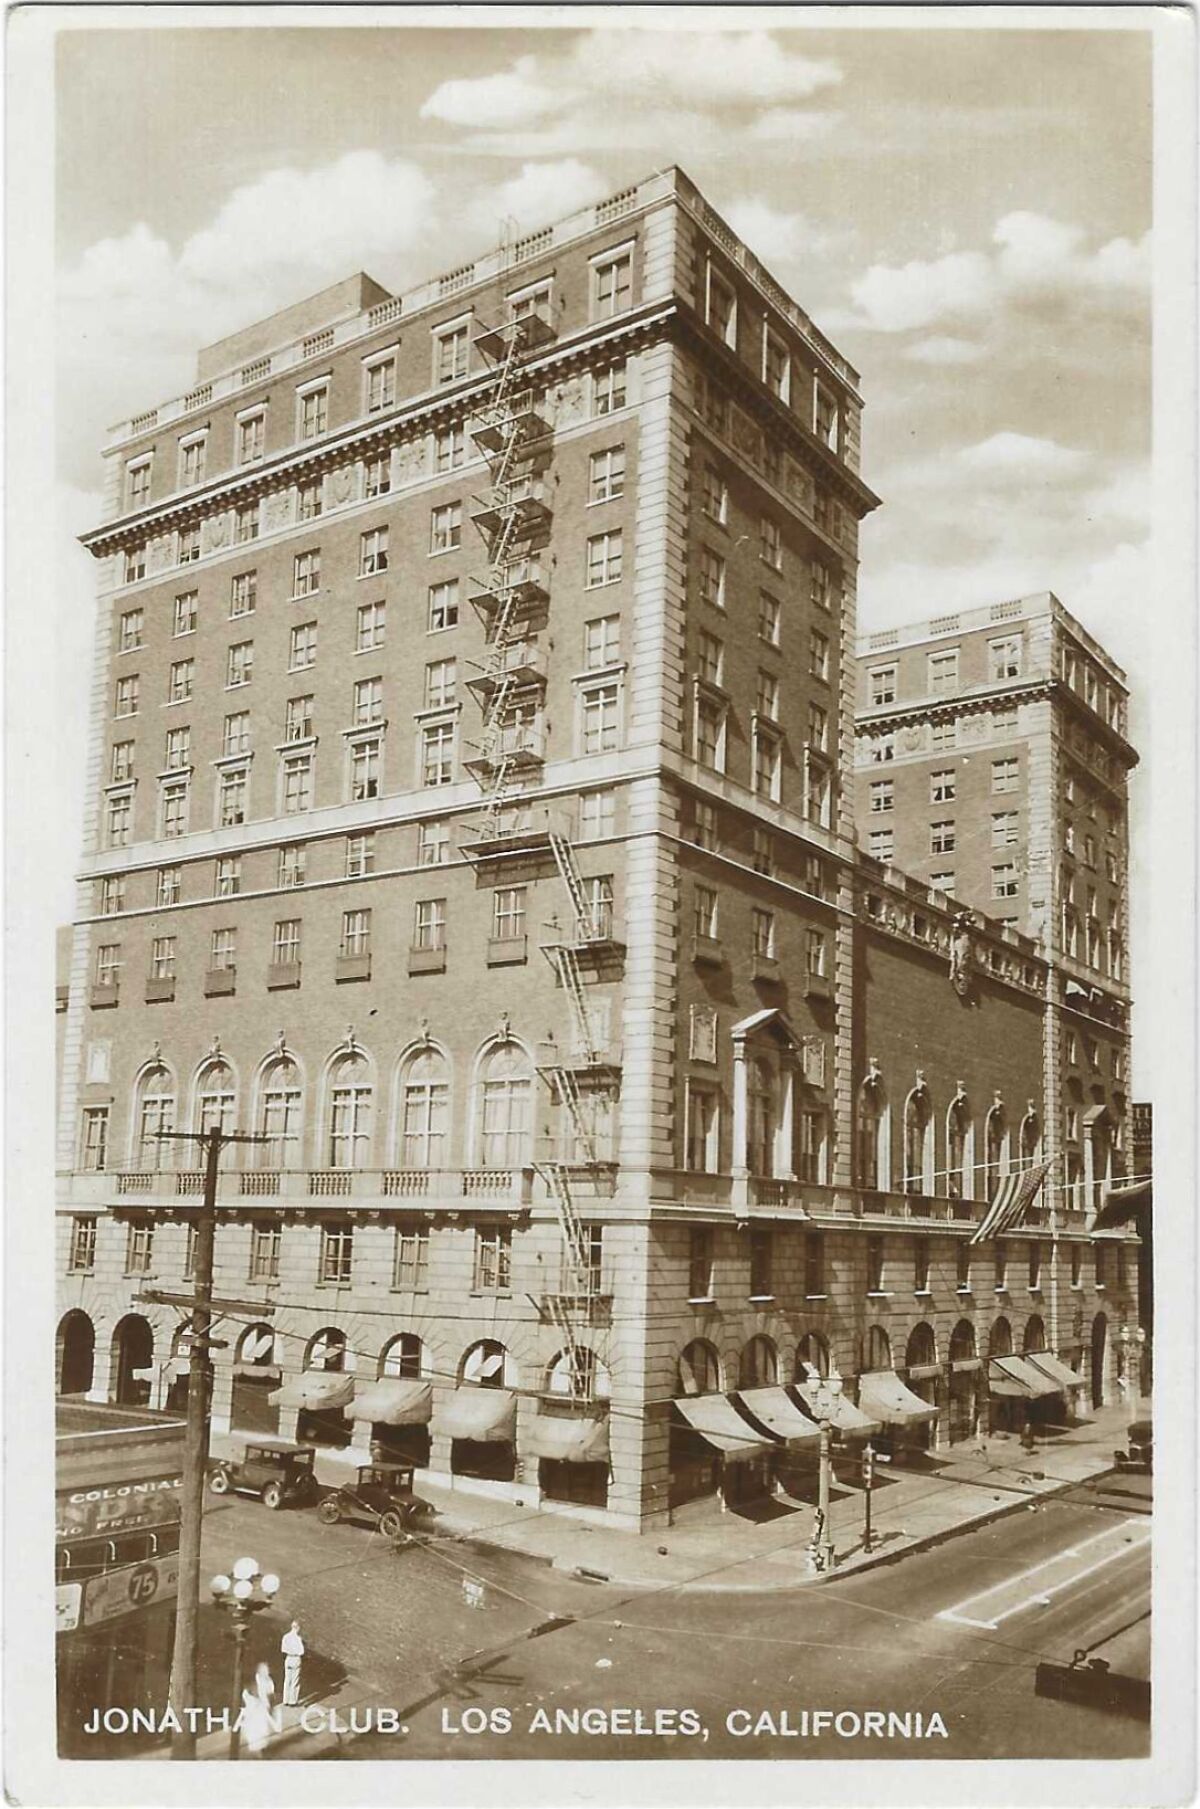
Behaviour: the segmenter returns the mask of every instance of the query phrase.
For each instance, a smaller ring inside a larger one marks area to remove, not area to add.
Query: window
[[[469,327],[464,323],[434,334],[434,371],[436,384],[443,385],[457,380],[467,375],[469,358]]]
[[[94,1271],[98,1220],[93,1216],[77,1216],[72,1219],[68,1267],[73,1273],[89,1273]]]
[[[616,681],[585,687],[580,694],[580,751],[584,756],[614,750],[618,746],[620,715],[620,688]]]
[[[894,782],[888,779],[871,782],[869,792],[871,814],[891,812],[894,807]]]
[[[117,944],[101,945],[97,948],[95,975],[95,984],[99,987],[114,988],[118,985],[121,962],[121,945]]]
[[[279,1055],[272,1061],[263,1078],[262,1104],[259,1131],[268,1141],[260,1148],[259,1161],[262,1167],[270,1169],[292,1169],[300,1166],[301,1154],[300,1138],[303,1100],[299,1072],[290,1056]]]
[[[418,865],[425,867],[449,863],[449,825],[444,822],[431,822],[420,825],[418,837]]]
[[[706,1301],[713,1299],[713,1233],[710,1227],[691,1227],[689,1238],[688,1297],[690,1301]],[[704,1165],[689,1161],[688,1167],[701,1172],[709,1172]],[[714,1103],[712,1095],[705,1095],[710,1104]]]
[[[583,841],[597,840],[612,835],[615,830],[615,792],[609,789],[581,793],[579,800],[579,839]]]
[[[355,726],[362,726],[382,721],[382,680],[381,675],[355,681],[353,688],[352,721]]]
[[[157,980],[175,979],[176,947],[176,939],[173,935],[153,938],[151,948],[150,977]]]
[[[992,897],[997,898],[1015,897],[1018,893],[1019,885],[1017,869],[1014,863],[1009,862],[992,867]]]
[[[110,782],[115,784],[131,780],[134,772],[134,752],[135,744],[131,739],[114,743],[111,751],[110,770]]]
[[[813,425],[816,436],[827,446],[836,451],[838,438],[838,401],[836,396],[817,380],[814,384],[814,414]]]
[[[702,546],[699,557],[699,593],[702,601],[716,608],[723,609],[725,605],[725,583],[726,567],[724,558],[712,549]]]
[[[457,578],[431,586],[429,593],[428,632],[435,632],[455,627],[459,620],[459,583]]]
[[[589,486],[588,499],[590,504],[599,504],[621,497],[624,493],[626,463],[624,445],[618,445],[591,454],[589,462]]]
[[[892,732],[872,737],[868,745],[869,761],[874,764],[887,763],[894,759],[895,751],[895,738]]]
[[[206,466],[206,434],[199,434],[179,442],[179,488],[192,487],[204,481]]]
[[[811,757],[806,753],[804,771],[805,801],[804,806],[808,820],[826,828],[830,827],[831,821],[833,794],[832,776],[829,768],[821,761]]]
[[[700,764],[714,771],[724,771],[726,710],[723,705],[711,699],[702,696],[697,698],[695,709],[695,727],[696,757]]]
[[[722,525],[726,525],[728,513],[728,486],[722,473],[713,465],[709,464],[705,469],[702,502],[703,511],[712,520]]]
[[[872,829],[868,835],[868,852],[872,858],[889,863],[894,856],[894,830],[890,829]]]
[[[930,1258],[930,1240],[926,1237],[919,1237],[914,1240],[913,1250],[914,1266],[914,1293],[925,1294],[929,1292]]]
[[[596,588],[620,581],[622,574],[623,542],[621,529],[616,529],[588,538],[586,553],[586,588]]]
[[[1073,1243],[1070,1247],[1070,1286],[1074,1289],[1080,1288],[1082,1284],[1082,1268],[1083,1246],[1078,1243]]]
[[[805,1296],[820,1298],[825,1295],[825,1259],[824,1240],[821,1232],[809,1232],[805,1234],[804,1257]]]
[[[697,659],[699,675],[707,683],[719,688],[723,684],[724,644],[719,638],[702,630],[698,636]]]
[[[382,647],[385,641],[386,619],[386,605],[383,601],[360,606],[357,611],[356,642],[356,652],[364,652]]]
[[[870,702],[872,706],[881,706],[894,703],[896,696],[897,669],[895,665],[872,668],[869,672]]]
[[[754,871],[772,878],[776,870],[774,847],[774,839],[771,832],[759,827],[754,827],[752,833],[752,864]]]
[[[284,757],[283,766],[283,814],[299,814],[310,810],[312,801],[312,781],[313,763],[311,754]]]
[[[1007,811],[992,814],[991,844],[993,848],[999,848],[1016,845],[1019,840],[1019,813],[1015,811]]]
[[[359,576],[380,575],[388,571],[388,530],[386,526],[369,530],[360,536]],[[440,511],[435,511],[435,518]]]
[[[781,571],[783,566],[783,548],[781,531],[779,525],[773,518],[763,515],[760,521],[760,556],[765,563],[776,571]]]
[[[586,621],[584,629],[584,668],[589,671],[601,670],[618,662],[620,655],[620,616],[615,614]]]
[[[274,925],[272,948],[272,962],[276,965],[294,965],[300,961],[301,929],[301,920],[293,919],[276,921]]]
[[[1018,711],[1016,706],[1002,709],[994,709],[991,714],[992,731],[995,736],[1009,736],[1017,734],[1018,724]]]
[[[230,616],[233,620],[255,613],[257,599],[257,570],[249,570],[233,576],[231,583]]]
[[[530,1062],[517,1044],[507,1041],[493,1045],[482,1066],[482,1089],[480,1101],[480,1160],[483,1167],[506,1169],[525,1165],[528,1161],[533,1091],[533,1076]]]
[[[935,854],[944,854],[955,850],[956,840],[955,820],[940,820],[932,823],[930,827],[930,853]]]
[[[882,1235],[872,1234],[867,1237],[866,1246],[867,1293],[879,1293],[883,1292],[884,1270],[884,1240]]]
[[[421,732],[421,783],[425,788],[452,784],[454,775],[455,727],[451,721],[424,725]]]
[[[991,762],[992,782],[991,787],[993,794],[1013,793],[1018,789],[1019,779],[1019,760],[1015,756],[996,759]]]
[[[827,683],[829,676],[829,667],[830,645],[828,637],[820,631],[813,629],[810,634],[810,652],[809,669],[812,676]]]
[[[188,818],[189,788],[186,781],[173,781],[163,784],[161,796],[161,835],[166,839],[178,838],[187,832]]]
[[[373,736],[353,742],[350,751],[350,795],[352,802],[379,796],[381,757],[381,742],[379,737]]]
[[[785,402],[789,399],[790,387],[790,360],[785,343],[772,332],[764,322],[763,339],[763,381],[774,394]]]
[[[146,574],[146,545],[142,545],[125,550],[123,566],[123,583],[131,584],[144,578]]]
[[[312,739],[314,731],[313,720],[314,698],[312,693],[287,699],[285,710],[285,742],[289,744]]]
[[[719,911],[719,900],[717,890],[697,884],[694,894],[694,931],[698,937],[709,940],[714,940],[718,937]]]
[[[144,612],[142,607],[122,613],[120,618],[118,651],[122,653],[140,648],[143,644]]]
[[[625,407],[626,403],[626,367],[623,361],[596,371],[593,375],[592,400],[592,415],[598,417],[607,415]]]
[[[698,846],[709,851],[716,851],[719,843],[716,806],[702,799],[694,799],[692,806],[692,820],[693,838]]]
[[[236,964],[236,930],[231,927],[221,927],[211,933],[209,966],[212,971],[232,971]]]
[[[593,318],[608,318],[629,308],[632,302],[632,258],[628,251],[612,256],[608,256],[596,261],[593,266]]]
[[[779,719],[779,681],[775,674],[760,668],[757,673],[755,706],[757,714],[773,722]]]
[[[171,663],[169,671],[168,702],[174,704],[189,700],[192,696],[194,681],[194,660],[189,658]]]
[[[435,469],[440,475],[459,468],[466,462],[466,442],[463,427],[456,425],[451,425],[437,434],[435,441]]]
[[[751,1227],[749,1238],[749,1294],[751,1299],[772,1298],[773,1239],[771,1230],[761,1227]]]
[[[293,567],[293,596],[297,598],[314,595],[320,590],[320,549],[309,549],[294,556]]]
[[[221,827],[241,824],[246,820],[247,808],[248,774],[245,767],[224,771],[220,774],[218,820]]]
[[[329,1285],[344,1285],[351,1283],[353,1259],[353,1230],[352,1226],[339,1224],[322,1226],[318,1282]]]
[[[104,1172],[107,1167],[109,1124],[109,1106],[85,1107],[83,1114],[83,1126],[81,1160],[82,1171],[91,1173]]]
[[[301,523],[318,519],[323,513],[323,486],[320,479],[315,479],[299,486],[297,502],[297,518]]]
[[[758,634],[761,639],[772,646],[778,646],[780,642],[782,607],[779,599],[765,591],[760,591],[758,613]]]
[[[825,934],[821,930],[809,928],[805,930],[806,971],[809,977],[815,979],[822,979],[826,977],[827,967],[827,943]]]
[[[279,850],[279,874],[276,881],[285,893],[293,886],[303,886],[308,865],[307,850],[297,841],[291,841]]]
[[[397,1229],[395,1239],[392,1284],[394,1288],[416,1292],[426,1292],[428,1288],[430,1233],[424,1230],[403,1230]],[[405,1166],[428,1167],[434,1164],[417,1163]]]
[[[989,677],[992,682],[1020,676],[1022,644],[1020,635],[1002,637],[989,642]]]
[[[241,856],[227,856],[218,858],[215,868],[214,895],[219,898],[230,897],[240,894],[241,868]]]
[[[254,1281],[278,1280],[280,1265],[282,1226],[271,1223],[256,1223],[251,1225],[251,1243],[249,1269],[249,1280]]]
[[[265,447],[265,409],[259,409],[240,417],[237,422],[237,462],[239,467],[262,459]]]
[[[930,803],[940,803],[954,801],[956,794],[956,777],[954,769],[940,769],[932,772],[930,778]]]
[[[446,947],[446,899],[417,900],[414,911],[414,948],[424,950],[440,950]]]
[[[949,895],[953,894],[956,882],[954,871],[938,871],[930,875],[929,883],[931,887]]]
[[[524,938],[527,894],[527,887],[522,886],[497,889],[493,894],[492,939],[501,941],[518,940]]]
[[[929,655],[927,664],[928,676],[928,689],[931,695],[940,696],[952,693],[958,688],[959,660],[958,650],[954,649]]]
[[[810,602],[814,606],[828,613],[831,607],[833,582],[831,572],[824,562],[813,559],[810,564]]]
[[[123,875],[106,877],[101,883],[100,911],[104,916],[123,912],[125,901],[125,884]]]
[[[808,709],[808,744],[814,750],[823,753],[828,752],[829,732],[829,713],[822,705],[810,701]]]
[[[201,555],[200,529],[199,525],[179,530],[177,538],[177,563],[181,565],[198,561]]]
[[[153,1243],[153,1226],[151,1222],[138,1220],[130,1223],[127,1235],[125,1270],[126,1275],[149,1275],[152,1271]]]
[[[736,347],[737,306],[735,294],[731,286],[720,277],[710,264],[708,268],[707,303],[707,322],[726,345]]]
[[[752,792],[775,801],[780,801],[782,764],[781,745],[778,736],[757,722],[752,731]]]
[[[508,1227],[480,1228],[476,1232],[474,1286],[475,1292],[508,1293],[511,1287],[512,1232]]]
[[[133,802],[131,793],[122,793],[107,799],[106,828],[106,845],[110,848],[122,848],[129,845],[131,835]]]
[[[1006,1246],[998,1240],[995,1245],[994,1261],[995,1285],[996,1292],[1005,1291],[1007,1284],[1007,1274],[1008,1254]]]
[[[751,944],[753,955],[767,959],[775,959],[775,951],[776,921],[774,912],[755,907],[752,914],[752,935]]]
[[[294,671],[310,668],[315,664],[317,649],[317,624],[314,620],[291,628],[289,642],[289,670]]]
[[[235,509],[234,536],[234,544],[245,544],[257,540],[260,530],[260,503],[256,500]]]
[[[227,657],[226,688],[232,688],[249,683],[253,675],[253,642],[247,641],[231,645],[228,650]]]
[[[332,1168],[353,1169],[366,1168],[369,1158],[373,1090],[370,1080],[370,1069],[365,1057],[357,1053],[349,1053],[340,1058],[333,1074],[330,1103],[329,1164]]]
[[[298,391],[298,426],[299,438],[305,442],[314,439],[327,432],[328,418],[329,387],[327,381]]]
[[[389,455],[381,454],[366,460],[364,479],[364,494],[367,499],[375,499],[389,493],[391,488],[391,468]]]
[[[396,359],[390,355],[374,360],[366,366],[365,375],[366,407],[368,413],[375,413],[394,406],[396,395]]]
[[[1039,1242],[1031,1240],[1028,1246],[1028,1288],[1030,1292],[1037,1291],[1041,1284],[1041,1248]]]
[[[146,456],[136,462],[130,462],[126,468],[126,496],[128,509],[132,511],[146,506],[150,500],[151,467],[152,463],[151,456]]]

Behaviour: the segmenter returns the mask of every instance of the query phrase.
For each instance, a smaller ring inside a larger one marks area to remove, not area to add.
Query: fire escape
[[[529,637],[549,608],[539,548],[551,520],[536,462],[536,447],[549,433],[524,369],[525,361],[553,332],[552,326],[533,313],[479,334],[475,343],[494,366],[494,382],[470,432],[488,464],[489,486],[471,513],[487,549],[488,570],[470,597],[487,633],[487,655],[469,685],[481,704],[481,733],[467,764],[484,796],[464,853],[478,862],[549,849],[568,896],[572,928],[544,946],[569,1007],[570,1039],[561,1049],[554,1038],[544,1045],[538,1068],[558,1108],[559,1132],[545,1158],[535,1163],[557,1212],[563,1242],[562,1283],[542,1297],[542,1312],[556,1327],[570,1360],[575,1399],[590,1399],[594,1377],[578,1334],[596,1321],[603,1285],[588,1229],[578,1211],[575,1194],[583,1186],[594,1194],[612,1172],[608,1148],[601,1146],[619,1076],[608,1034],[597,1025],[588,1004],[585,972],[618,952],[609,907],[596,910],[565,828],[534,828],[523,802],[546,760],[542,714],[547,675],[544,651]]]

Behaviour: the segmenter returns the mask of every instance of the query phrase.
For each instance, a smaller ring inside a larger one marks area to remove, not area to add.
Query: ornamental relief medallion
[[[425,438],[420,438],[392,449],[392,477],[394,487],[417,481],[426,475],[428,460]]]
[[[804,469],[789,458],[785,466],[787,492],[799,505],[804,511],[811,515],[815,506],[815,487],[812,479]]]
[[[165,535],[152,540],[148,545],[146,563],[148,575],[166,570],[174,564],[174,535]]]
[[[586,377],[578,376],[558,384],[551,393],[554,409],[554,425],[560,428],[572,425],[587,418],[588,413]]]
[[[222,512],[205,519],[201,525],[201,554],[226,546],[229,538],[229,517],[227,512]]]
[[[336,469],[325,476],[324,485],[326,507],[331,508],[344,506],[357,499],[359,468],[358,464],[350,464]]]
[[[295,516],[296,502],[296,493],[294,489],[285,489],[275,491],[264,497],[262,504],[263,532],[268,533],[291,526]]]
[[[925,733],[923,725],[910,725],[903,730],[901,736],[901,746],[906,751],[915,751],[924,747]]]

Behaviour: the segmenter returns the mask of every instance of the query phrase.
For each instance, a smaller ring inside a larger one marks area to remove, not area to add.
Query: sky
[[[865,401],[863,475],[884,503],[863,527],[859,625],[869,629],[1051,588],[1131,673],[1134,740],[1148,728],[1138,678],[1148,679],[1150,396],[1151,43],[1146,31],[824,28],[796,10],[744,28],[741,8],[648,21],[513,29],[498,10],[477,27],[62,30],[57,43],[55,167],[59,679],[71,709],[58,751],[61,806],[51,861],[54,910],[68,919],[78,852],[93,571],[72,537],[100,520],[101,443],[110,424],[190,387],[196,348],[362,268],[393,291],[413,287],[498,243],[506,220],[528,231],[669,163],[680,164],[861,373]]]

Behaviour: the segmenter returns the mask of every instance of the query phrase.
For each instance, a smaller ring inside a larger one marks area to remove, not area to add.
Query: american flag
[[[1017,1223],[1036,1196],[1049,1170],[1050,1163],[1042,1162],[1026,1170],[1011,1172],[1003,1181],[982,1220],[969,1241],[972,1246],[1001,1235]]]

